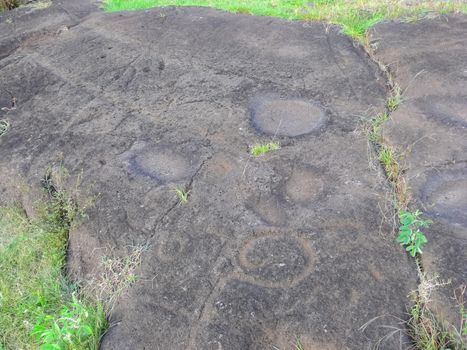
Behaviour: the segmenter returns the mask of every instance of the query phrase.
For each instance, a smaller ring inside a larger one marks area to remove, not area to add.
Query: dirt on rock
[[[76,278],[89,280],[98,269],[100,251],[107,249],[123,255],[133,247],[146,245],[138,281],[114,306],[110,328],[103,340],[102,349],[290,349],[298,338],[307,349],[369,349],[389,332],[384,326],[399,326],[397,317],[406,319],[407,294],[416,288],[417,276],[414,263],[394,241],[391,224],[383,216],[392,210],[385,177],[371,166],[367,140],[361,122],[384,109],[386,97],[385,77],[359,46],[335,28],[314,23],[226,13],[204,8],[163,8],[138,12],[102,13],[92,4],[75,1],[56,1],[48,8],[27,12],[23,10],[0,15],[0,107],[8,108],[0,116],[9,120],[11,127],[0,139],[0,202],[8,201],[22,183],[37,189],[48,165],[60,163],[73,174],[83,171],[83,183],[101,195],[84,225],[71,233],[69,265]],[[256,158],[249,155],[249,145],[273,140],[281,143],[281,149]],[[398,349],[402,338],[398,334],[385,340],[379,349]],[[436,201],[439,208],[458,207],[457,191],[450,198]],[[436,199],[439,191],[450,192],[450,184],[434,184],[426,194]],[[180,203],[173,189],[180,186],[189,191],[188,203]],[[448,181],[463,181],[452,168]],[[364,331],[359,328],[375,319]]]

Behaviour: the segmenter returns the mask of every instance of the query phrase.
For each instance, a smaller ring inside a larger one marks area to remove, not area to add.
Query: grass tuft
[[[394,84],[393,88],[391,89],[391,93],[387,101],[387,107],[390,112],[392,112],[396,110],[398,106],[402,103],[403,100],[402,95],[402,91],[399,85],[398,84]]]
[[[385,174],[393,189],[395,197],[395,205],[398,210],[406,210],[410,200],[410,192],[406,182],[402,175],[402,172],[400,164],[402,158],[398,151],[393,147],[387,144],[384,139],[382,133],[382,127],[384,123],[388,121],[390,117],[388,113],[380,113],[369,121],[364,128],[369,141],[373,146],[377,153],[378,159],[384,170]]]
[[[142,255],[146,248],[145,246],[131,247],[131,251],[126,256],[103,256],[100,266],[101,272],[96,278],[88,282],[84,289],[88,295],[92,295],[94,299],[102,301],[106,308],[107,313],[111,312],[116,302],[131,286],[140,279],[136,272],[141,263]]]
[[[392,186],[395,196],[395,206],[400,211],[406,210],[409,204],[411,197],[407,183],[402,175],[400,164],[401,157],[394,148],[384,143],[380,143],[378,146],[378,158],[383,167],[385,173],[388,180]]]
[[[48,204],[50,215],[55,215],[54,220],[60,223],[69,229],[73,225],[80,225],[87,217],[87,210],[94,205],[97,196],[92,196],[80,189],[82,181],[82,171],[73,182],[66,168],[62,166],[56,167],[49,167],[41,181],[42,186],[49,196],[50,200]]]
[[[173,190],[176,194],[180,201],[180,202],[184,203],[188,202],[188,199],[190,191],[186,191],[185,189],[181,187],[176,187],[178,188],[174,188]]]
[[[300,339],[297,338],[295,343],[294,346],[294,350],[304,350],[304,348],[300,340]]]
[[[386,145],[382,145],[379,151],[378,159],[382,164],[384,168],[386,174],[388,178],[392,183],[397,182],[400,174],[399,166],[397,157],[396,152],[392,147]]]
[[[369,125],[368,124],[367,134],[370,141],[370,142],[378,144],[382,142],[382,131],[381,129],[383,124],[390,119],[388,114],[386,113],[382,113],[380,114],[379,114],[375,117],[371,119]]]
[[[466,324],[466,318],[464,306],[464,301],[458,299],[461,316],[461,323],[458,329],[451,324],[438,318],[432,310],[427,306],[431,302],[430,297],[433,290],[446,285],[450,282],[439,282],[437,277],[428,278],[426,274],[419,271],[420,279],[421,280],[417,291],[412,293],[413,300],[414,304],[410,310],[410,318],[407,324],[408,328],[408,334],[414,342],[416,349],[431,350],[459,350],[467,348],[466,338],[467,334],[465,330]],[[460,294],[462,299],[465,290],[465,286],[461,286],[462,289]]]
[[[250,149],[250,154],[253,156],[259,156],[267,153],[272,151],[279,150],[281,147],[279,143],[277,142],[268,142],[270,143],[261,144],[257,144],[253,145]]]

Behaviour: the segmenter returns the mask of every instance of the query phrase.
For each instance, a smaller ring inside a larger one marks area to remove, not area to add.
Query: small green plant
[[[69,305],[64,305],[60,311],[59,316],[47,315],[41,317],[32,329],[32,333],[40,344],[40,350],[61,350],[98,349],[99,345],[100,336],[105,329],[106,325],[105,317],[101,317],[104,313],[104,308],[100,305],[95,308],[88,306],[73,295],[72,300]]]
[[[402,102],[403,101],[402,96],[402,91],[399,85],[395,84],[392,89],[391,92],[391,96],[388,98],[387,103],[387,107],[390,112],[395,111],[397,108]]]
[[[190,191],[186,191],[186,190],[180,187],[176,187],[178,188],[174,188],[174,192],[175,192],[180,201],[180,202],[184,203],[188,202],[188,199]]]
[[[279,150],[281,147],[279,143],[277,142],[268,142],[270,143],[260,144],[256,144],[252,146],[250,150],[250,154],[253,156],[258,156],[272,151]]]
[[[6,120],[0,120],[0,136],[4,135],[9,129],[10,127],[10,123]]]
[[[428,227],[433,222],[430,220],[426,220],[420,219],[421,212],[419,211],[411,212],[402,210],[399,214],[400,221],[399,234],[396,240],[407,248],[406,249],[413,258],[417,254],[421,254],[423,245],[427,242],[425,235],[420,230],[421,227]]]

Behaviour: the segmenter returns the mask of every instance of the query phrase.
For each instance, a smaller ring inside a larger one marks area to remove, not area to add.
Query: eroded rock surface
[[[82,279],[93,275],[102,248],[124,253],[131,246],[147,244],[137,284],[116,304],[112,317],[114,324],[104,338],[102,349],[289,349],[298,337],[307,349],[369,349],[387,332],[377,324],[391,325],[398,321],[390,317],[379,318],[363,332],[358,329],[372,318],[385,315],[404,317],[407,294],[416,287],[416,271],[413,264],[389,233],[392,228],[382,221],[381,207],[386,201],[385,179],[369,168],[366,136],[358,131],[362,120],[383,109],[386,93],[382,76],[367,56],[336,28],[326,28],[321,24],[230,14],[205,8],[163,9],[128,13],[93,13],[67,30],[15,46],[10,39],[22,34],[11,32],[2,38],[0,81],[2,106],[9,107],[13,96],[17,106],[6,114],[12,128],[0,138],[0,173],[3,199],[23,180],[36,188],[49,164],[59,161],[74,174],[83,169],[84,182],[102,194],[87,223],[70,236],[70,268]],[[249,157],[249,144],[275,139],[283,148],[258,158]],[[191,191],[188,203],[180,204],[172,188],[182,186]],[[379,348],[394,349],[399,347],[399,335],[385,341]]]
[[[405,154],[406,175],[417,205],[434,221],[434,225],[426,231],[429,242],[422,257],[425,269],[431,274],[439,274],[442,280],[451,280],[451,286],[441,289],[443,296],[440,311],[450,318],[460,315],[454,299],[454,290],[467,282],[467,271],[465,267],[467,262],[467,93],[467,16],[442,16],[436,19],[425,20],[413,23],[403,23],[391,22],[379,24],[372,30],[372,39],[377,46],[376,54],[379,59],[390,67],[403,91],[402,102],[396,111],[391,114],[391,121],[386,124],[384,133],[387,140]],[[445,306],[451,304],[452,310]]]

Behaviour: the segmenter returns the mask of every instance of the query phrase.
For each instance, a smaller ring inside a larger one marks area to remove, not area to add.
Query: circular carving
[[[326,117],[324,111],[316,105],[300,99],[283,99],[276,97],[263,97],[255,100],[252,104],[250,109],[252,122],[255,128],[266,134],[282,136],[295,137],[311,133],[318,130],[325,125]]]
[[[178,181],[188,178],[192,170],[189,161],[184,156],[173,151],[168,148],[145,147],[136,150],[130,157],[129,161],[131,170],[140,175],[149,177],[149,178],[163,182]]]
[[[274,287],[287,287],[296,284],[306,276],[312,268],[315,258],[315,254],[308,241],[285,234],[281,235],[264,236],[248,240],[241,249],[239,255],[240,266],[253,283]]]
[[[269,197],[263,198],[250,197],[246,206],[247,208],[251,210],[263,221],[268,224],[280,226],[286,221],[286,215],[284,211],[281,207],[279,201],[273,196]]]
[[[292,199],[295,203],[305,204],[317,198],[322,191],[324,187],[323,181],[312,171],[300,169],[294,171],[288,180],[285,188],[287,196]]]

